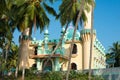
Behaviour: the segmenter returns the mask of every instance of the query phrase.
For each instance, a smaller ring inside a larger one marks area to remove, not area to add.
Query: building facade
[[[57,39],[49,40],[49,37],[47,29],[44,34],[44,40],[40,40],[32,39],[34,40],[30,41],[29,50],[30,51],[29,56],[29,67],[35,66],[38,70],[43,71],[52,71],[67,70],[69,54],[70,54],[71,47],[71,43],[74,27],[71,25],[69,25],[69,28],[68,28],[63,40],[62,43],[58,49],[57,47],[57,49],[52,56],[51,55],[52,51],[54,50],[56,46],[59,42],[59,39]],[[86,29],[88,30],[82,30],[81,33],[78,31],[76,33],[73,47],[71,61],[71,69],[76,70],[80,70],[87,69],[89,68],[89,64],[90,48],[90,39],[89,41],[90,35],[90,30]],[[106,63],[105,50],[101,43],[100,42],[96,37],[94,41],[94,42],[92,58],[92,66],[91,64],[92,69],[106,68]],[[83,40],[82,38],[86,38],[84,37],[87,36],[87,38]],[[96,34],[95,30],[94,32],[94,36]],[[50,59],[48,59],[50,55],[51,57]],[[62,37],[62,32],[61,35]],[[89,36],[86,35],[88,34]],[[63,30],[64,32],[64,29]]]
[[[33,66],[37,68],[37,70],[44,71],[58,71],[63,70],[63,71],[67,70],[68,64],[69,55],[71,50],[71,44],[74,28],[75,27],[71,24],[70,24],[64,37],[61,44],[53,54],[51,54],[53,50],[54,50],[56,46],[59,42],[61,40],[57,39],[49,40],[49,34],[48,30],[45,30],[44,35],[44,40],[38,40],[34,39],[28,42],[29,49],[29,55],[28,63],[29,63],[28,67],[32,67]],[[91,9],[90,12],[86,12],[87,18],[88,19],[86,23],[84,23],[84,26],[82,30],[80,31],[76,31],[73,48],[72,52],[71,63],[71,69],[76,70],[80,70],[89,69],[90,53],[91,34],[91,11],[92,13]],[[92,61],[91,68],[93,69],[106,68],[106,64],[105,49],[98,39],[97,40],[96,33],[96,32],[97,31],[93,30],[93,43]],[[61,34],[62,37],[64,30],[64,28],[63,27]],[[51,56],[51,58],[48,57]]]

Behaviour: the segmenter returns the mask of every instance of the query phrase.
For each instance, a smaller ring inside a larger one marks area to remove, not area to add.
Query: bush
[[[56,71],[52,72],[40,73],[35,73],[34,70],[29,69],[31,70],[26,70],[25,76],[25,80],[65,80],[66,76],[66,72]],[[88,80],[88,74],[87,73],[83,73],[78,71],[70,71],[69,80]],[[22,77],[21,71],[19,71],[18,78],[16,79],[15,78],[14,74],[10,75],[12,76],[4,76],[4,80],[16,80],[21,80],[21,75]],[[105,80],[100,76],[92,76],[92,79],[90,80]],[[1,80],[1,77],[0,79]]]
[[[63,80],[63,77],[61,72],[45,72],[47,73],[43,73],[41,76],[42,78],[40,79],[45,80]]]
[[[69,76],[69,80],[88,80],[88,76],[86,74],[79,72],[75,71],[71,71]]]

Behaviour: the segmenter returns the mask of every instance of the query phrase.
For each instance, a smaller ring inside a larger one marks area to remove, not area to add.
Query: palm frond
[[[36,22],[37,28],[40,27],[40,32],[44,30],[45,26],[48,26],[50,21],[45,12],[43,8],[41,7],[43,6],[39,6],[37,9],[38,11],[36,17]]]
[[[45,3],[43,3],[44,7],[48,13],[52,14],[53,16],[57,16],[57,14],[53,8],[49,6]]]
[[[18,7],[23,5],[29,2],[31,0],[15,0],[14,3],[14,5],[17,5]]]

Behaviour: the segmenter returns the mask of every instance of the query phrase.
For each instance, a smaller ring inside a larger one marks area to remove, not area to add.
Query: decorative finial
[[[35,41],[36,39],[34,36],[33,40]]]
[[[65,30],[64,26],[62,29],[62,32],[66,31]]]
[[[69,29],[73,29],[73,26],[72,21],[69,26]]]
[[[48,34],[48,29],[46,27],[45,33]]]

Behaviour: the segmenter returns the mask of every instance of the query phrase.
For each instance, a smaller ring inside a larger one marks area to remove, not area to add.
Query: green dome
[[[74,27],[71,25],[70,25],[67,30],[65,36],[65,40],[72,40],[73,33],[74,31]],[[79,31],[76,31],[75,38],[75,40],[79,40],[80,36],[80,35]]]

